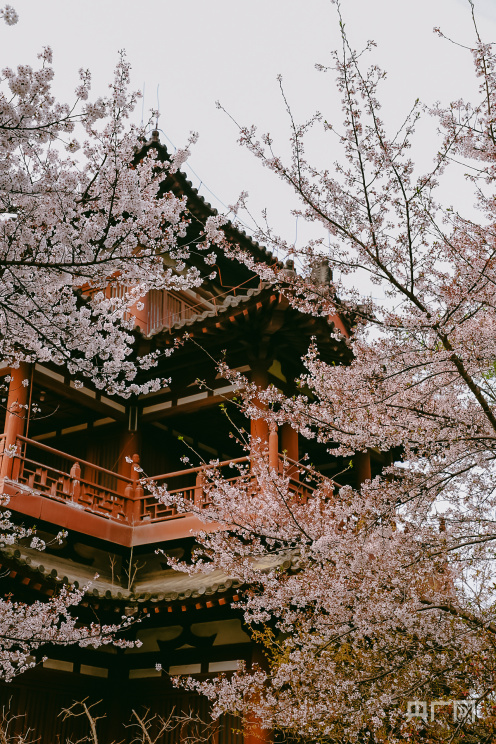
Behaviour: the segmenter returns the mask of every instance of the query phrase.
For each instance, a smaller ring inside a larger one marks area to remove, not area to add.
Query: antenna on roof
[[[158,131],[158,121],[160,113],[160,109],[159,90],[159,84],[157,84],[157,108],[156,125],[155,127]]]
[[[145,82],[143,83],[142,100],[142,109],[141,122],[141,126],[143,126],[144,113],[145,93]]]

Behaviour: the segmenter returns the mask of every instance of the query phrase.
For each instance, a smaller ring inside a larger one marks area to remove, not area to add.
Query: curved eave
[[[169,173],[163,183],[163,191],[171,191],[178,196],[186,196],[188,200],[188,210],[197,218],[204,222],[207,217],[217,215],[218,211],[205,199],[193,185],[184,172],[178,170],[173,173]],[[247,233],[228,222],[223,228],[228,240],[250,253],[257,260],[270,265],[279,265],[282,269],[282,264],[277,257],[250,237]],[[157,159],[163,162],[170,162],[171,157],[166,147],[157,139],[152,138],[141,147],[135,155],[137,161],[152,148],[157,151]]]
[[[3,549],[0,555],[0,568],[4,576],[25,592],[47,598],[54,596],[62,586],[88,587],[83,606],[98,604],[103,611],[121,613],[124,609],[155,614],[207,609],[226,606],[241,599],[242,583],[219,570],[206,574],[189,575],[170,569],[164,570],[162,576],[139,582],[130,591],[113,585],[106,579],[92,576],[87,566],[76,564],[52,554],[18,546]],[[282,556],[267,556],[257,561],[259,569],[264,573],[275,568],[297,569],[298,557],[289,554]]]

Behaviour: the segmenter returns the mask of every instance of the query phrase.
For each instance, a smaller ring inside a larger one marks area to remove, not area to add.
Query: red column
[[[6,449],[16,444],[16,440],[19,435],[23,435],[28,412],[26,407],[29,399],[29,385],[23,385],[24,380],[30,382],[31,376],[31,369],[29,364],[25,363],[21,363],[17,369],[10,369],[10,379],[4,431],[6,436],[5,441],[5,447]],[[13,459],[9,457],[2,457],[1,477],[10,477],[12,471]]]
[[[139,522],[142,516],[143,510],[143,502],[144,490],[139,481],[141,477],[140,466],[140,459],[139,454],[134,454],[132,457],[131,473],[133,494],[133,522]]]
[[[128,462],[127,458],[132,459],[135,454],[140,451],[139,444],[139,436],[137,432],[131,432],[126,430],[121,434],[120,443],[120,450],[117,470],[118,474],[128,478],[133,478],[133,466]],[[121,482],[118,490],[122,490],[124,487]]]
[[[299,455],[298,432],[287,423],[284,423],[281,428],[281,451],[291,460],[298,461]],[[287,468],[287,474],[294,477],[297,472],[297,468],[290,464]]]
[[[277,424],[271,422],[269,429],[269,467],[278,471],[279,461],[278,433]]]
[[[142,474],[135,471],[135,465],[139,467],[140,436],[138,432],[132,432],[127,429],[121,433],[120,442],[120,451],[117,469],[118,474],[131,479],[131,483],[119,479],[117,491],[127,498],[125,505],[126,517],[132,523],[140,522],[142,509],[142,501],[139,497],[143,495],[143,488],[137,483]]]
[[[243,728],[243,738],[244,744],[272,744],[273,740],[272,731],[261,726],[259,720],[254,712],[249,711],[244,715]],[[268,670],[267,660],[263,651],[259,646],[254,646],[252,649],[251,669],[255,664],[262,669]]]
[[[371,479],[371,467],[370,454],[367,450],[367,452],[360,452],[355,455],[355,466],[357,469],[357,480],[359,486],[366,481]]]
[[[272,744],[273,739],[271,731],[260,726],[255,716],[246,715],[245,718],[244,725],[243,740],[244,744]]]
[[[269,430],[267,422],[262,419],[251,419],[251,436],[252,440],[256,439],[260,439],[262,445],[268,445],[269,441]],[[261,389],[265,389],[268,385],[268,376],[266,364],[255,364],[252,368],[251,377],[251,381],[257,385]],[[262,410],[266,410],[266,405],[256,399],[254,402],[256,406]]]
[[[288,458],[298,461],[299,457],[298,432],[287,423],[283,423],[281,430],[281,448],[283,453],[285,452]]]

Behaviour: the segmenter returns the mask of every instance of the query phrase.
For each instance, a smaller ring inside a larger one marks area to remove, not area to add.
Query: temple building
[[[8,494],[14,519],[48,541],[63,528],[68,534],[61,545],[52,543],[41,553],[22,543],[1,549],[2,595],[29,602],[53,596],[63,584],[92,585],[76,612],[82,622],[119,623],[122,616],[141,618],[125,633],[142,641],[141,647],[128,649],[45,646],[37,654],[41,664],[0,688],[2,706],[10,703],[11,713],[25,715],[14,725],[31,727],[40,744],[64,743],[84,734],[84,721],[59,717],[60,709],[85,698],[98,703],[100,742],[131,741],[135,734],[124,726],[135,709],[166,716],[172,711],[193,709],[206,716],[207,702],[172,685],[169,676],[185,674],[205,677],[234,671],[241,659],[250,665],[259,652],[233,603],[243,596],[244,587],[234,578],[217,572],[204,576],[191,576],[171,570],[165,556],[187,558],[195,542],[191,532],[201,526],[199,520],[160,503],[146,491],[129,459],[142,468],[144,474],[197,502],[202,500],[202,466],[186,468],[181,459],[191,448],[208,461],[214,458],[226,464],[249,457],[230,434],[233,423],[248,426],[234,405],[228,418],[222,409],[237,392],[219,374],[215,363],[223,360],[263,388],[271,383],[291,395],[312,336],[326,362],[349,362],[349,349],[330,335],[334,327],[350,332],[340,317],[314,317],[295,310],[285,297],[246,267],[219,252],[214,274],[200,288],[181,292],[151,291],[136,318],[135,353],[139,355],[172,347],[187,332],[190,338],[142,378],[167,377],[171,384],[153,393],[126,399],[101,393],[88,382],[79,387],[63,367],[41,363],[0,371],[11,376],[8,399],[0,425],[0,453],[15,445],[16,456],[1,458],[0,494]],[[319,470],[331,477],[342,465],[330,457],[325,446],[311,441],[299,442],[297,432],[286,425],[271,435],[271,450],[297,462],[304,451]],[[191,223],[188,241],[214,211],[181,172],[168,175],[163,188],[187,197]],[[253,732],[244,732],[235,718],[225,717],[209,737],[220,744],[256,741]],[[278,260],[244,234],[227,225],[226,237],[259,260],[273,265]],[[381,468],[380,453],[358,456],[356,466],[343,477],[355,485]],[[188,738],[181,726],[160,739],[171,743]],[[158,157],[169,157],[155,134],[145,147],[157,147]],[[253,421],[254,433],[269,442],[267,426]],[[212,271],[198,255],[192,258],[207,277]],[[256,740],[270,739],[268,732]]]

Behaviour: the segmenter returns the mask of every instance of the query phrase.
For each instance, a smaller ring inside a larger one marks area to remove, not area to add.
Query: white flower
[[[11,5],[7,4],[0,12],[0,16],[4,19],[5,23],[10,26],[14,25],[19,21],[19,17],[15,9]]]

